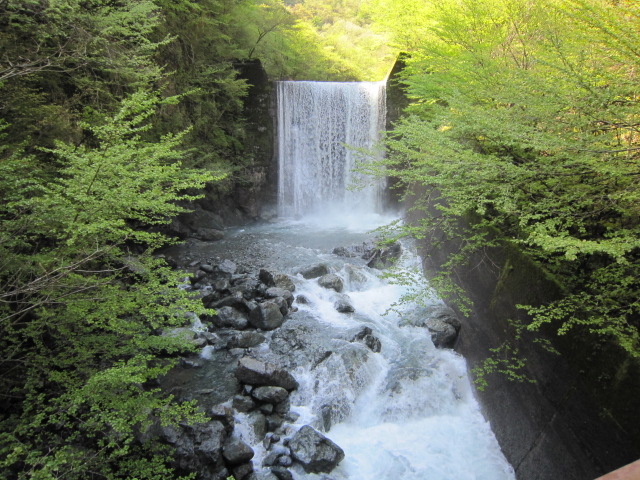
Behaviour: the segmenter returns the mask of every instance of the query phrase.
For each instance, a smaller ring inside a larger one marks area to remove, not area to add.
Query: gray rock
[[[280,307],[275,301],[267,301],[259,304],[249,315],[249,323],[256,328],[259,328],[263,330],[272,330],[281,326],[284,321],[284,317],[281,312]]]
[[[428,328],[434,345],[439,348],[453,348],[457,340],[459,332],[461,328],[461,323],[453,310],[444,305],[432,305],[427,307],[419,308],[404,315],[401,325],[409,325]]]
[[[253,464],[250,462],[237,466],[233,470],[233,476],[235,480],[242,480],[246,479],[249,475],[253,473]]]
[[[334,303],[334,307],[338,312],[343,313],[353,313],[355,310],[350,298],[346,294],[341,294],[337,301]]]
[[[377,248],[372,251],[371,256],[368,261],[367,266],[371,268],[383,269],[391,266],[397,262],[402,252],[402,248],[400,243],[396,242],[388,246]]]
[[[454,326],[440,319],[434,318],[426,319],[426,326],[430,332],[432,341],[437,348],[454,348],[458,335],[458,334]]]
[[[303,469],[308,473],[319,473],[332,471],[340,462],[344,457],[344,451],[337,445],[329,439],[308,425],[302,427],[293,437],[289,443],[293,459],[302,465]]]
[[[214,241],[221,240],[225,236],[223,231],[211,228],[206,228],[200,227],[195,230],[191,235],[192,237],[202,241]]]
[[[218,405],[214,405],[209,411],[211,418],[218,421],[222,423],[225,428],[225,431],[230,434],[234,430],[235,422],[232,409],[226,406],[220,404]]]
[[[200,264],[199,267],[200,270],[207,273],[212,273],[214,272],[214,268],[212,265],[208,264]]]
[[[229,278],[234,274],[235,274],[237,269],[237,265],[231,260],[226,259],[219,263],[216,267],[216,272],[220,273]]]
[[[228,342],[228,348],[241,348],[245,349],[254,347],[266,341],[266,337],[258,332],[252,331],[248,331],[244,332],[241,332],[231,337]]]
[[[225,278],[217,278],[217,279],[212,280],[211,285],[216,291],[221,292],[229,289],[230,285],[229,280]]]
[[[234,465],[238,465],[249,461],[254,457],[254,452],[252,448],[242,440],[235,438],[229,438],[224,444],[222,450],[222,455],[229,464]]]
[[[233,294],[222,298],[207,305],[210,308],[218,309],[227,306],[233,307],[242,312],[246,307],[245,300],[242,292],[234,292]]]
[[[264,438],[267,432],[267,422],[266,417],[262,413],[257,411],[252,411],[247,417],[247,422],[252,429],[256,439]]]
[[[261,405],[260,406],[259,408],[261,412],[268,416],[269,415],[273,413],[274,408],[273,404],[266,403]]]
[[[290,410],[290,399],[288,396],[286,399],[281,402],[276,404],[275,407],[274,412],[279,414],[284,415],[288,414]]]
[[[244,329],[248,326],[249,322],[245,315],[237,309],[231,306],[224,306],[216,310],[216,315],[212,316],[212,321],[215,326],[219,328],[230,328],[238,330]]]
[[[286,468],[281,466],[274,466],[270,468],[271,472],[280,480],[293,480],[293,476],[290,471]]]
[[[284,274],[277,274],[273,276],[274,283],[276,287],[293,292],[295,291],[295,284],[288,275]]]
[[[323,287],[328,289],[332,289],[339,293],[343,290],[344,285],[342,279],[337,275],[332,273],[321,276],[318,280],[319,285]]]
[[[298,387],[298,383],[289,372],[274,365],[257,360],[251,357],[245,356],[239,360],[238,366],[236,370],[236,377],[240,382],[251,385],[260,386],[278,386],[290,391]]]
[[[282,426],[284,422],[284,418],[278,414],[271,414],[266,416],[267,427],[268,431],[272,432],[276,430]]]
[[[320,277],[329,273],[328,265],[324,264],[318,264],[316,265],[310,266],[296,272],[300,274],[306,279],[311,279]]]
[[[379,339],[373,335],[371,328],[367,327],[363,327],[351,340],[351,342],[359,342],[363,343],[371,350],[375,353],[381,352],[381,343]]]
[[[277,404],[283,401],[287,398],[289,394],[287,390],[281,387],[273,386],[262,386],[254,389],[251,393],[252,397],[259,401],[268,403],[273,404]]]
[[[268,298],[272,298],[281,297],[286,299],[289,307],[292,305],[294,298],[291,291],[281,288],[275,287],[271,287],[266,290],[265,295]]]
[[[284,316],[288,315],[289,311],[289,305],[286,299],[282,297],[276,297],[270,300],[274,302],[278,305],[278,306],[282,315]]]
[[[270,272],[266,270],[262,269],[261,269],[259,273],[259,277],[260,281],[268,287],[273,287],[275,286],[275,282],[274,275]]]
[[[309,300],[306,296],[302,295],[298,295],[296,298],[296,302],[300,304],[309,304]]]
[[[232,401],[232,405],[235,410],[241,413],[246,413],[256,408],[257,406],[256,402],[251,398],[247,396],[243,395],[235,395]]]
[[[334,255],[351,258],[359,257],[360,258],[367,259],[371,257],[372,252],[375,248],[375,246],[372,242],[368,241],[361,244],[344,247],[338,247],[334,248],[333,252]]]

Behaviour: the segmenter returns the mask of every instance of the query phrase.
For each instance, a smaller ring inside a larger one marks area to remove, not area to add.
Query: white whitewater
[[[382,344],[381,352],[373,354],[358,344],[334,341],[335,353],[319,366],[303,367],[294,372],[301,385],[292,398],[292,410],[302,415],[294,427],[310,424],[322,430],[326,423],[327,408],[333,423],[325,434],[345,450],[345,459],[327,478],[338,480],[515,480],[514,472],[502,453],[488,422],[484,419],[473,393],[464,358],[450,350],[435,348],[428,329],[406,324],[407,313],[416,308],[410,304],[394,312],[384,313],[408,290],[403,286],[390,284],[375,270],[348,263],[331,265],[345,281],[345,293],[351,298],[356,313],[346,315],[337,312],[333,306],[338,294],[321,287],[313,280],[296,279],[296,294],[303,294],[310,302],[299,306],[300,315],[333,331],[333,337],[346,338],[363,326],[369,327]],[[419,259],[408,248],[403,255],[403,266],[412,271],[419,266]],[[293,472],[297,480],[313,480],[325,477],[305,473],[298,469]],[[442,304],[434,298],[426,300],[427,306]]]
[[[379,133],[384,129],[386,103],[385,82],[339,83],[335,82],[284,81],[278,83],[277,93],[278,105],[278,144],[279,170],[278,201],[280,217],[297,218],[311,214],[381,212],[384,187],[384,181],[379,179],[373,181],[354,171],[365,149],[372,149],[379,139]]]

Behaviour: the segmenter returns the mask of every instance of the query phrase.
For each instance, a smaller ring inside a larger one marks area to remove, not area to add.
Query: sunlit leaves
[[[495,229],[534,257],[542,267],[554,272],[570,292],[566,298],[540,310],[529,310],[536,317],[535,326],[550,320],[561,334],[580,325],[593,333],[614,338],[630,355],[638,355],[638,313],[633,298],[638,292],[640,233],[640,139],[638,127],[638,88],[634,78],[640,50],[637,34],[640,24],[637,7],[626,8],[598,0],[559,0],[544,3],[525,0],[461,0],[430,3],[430,25],[422,43],[415,48],[404,79],[414,103],[408,110],[414,115],[403,120],[388,143],[392,153],[386,165],[407,185],[421,185],[425,195],[442,198],[436,208],[426,209],[427,228],[461,236],[472,249],[486,247],[486,238],[456,229],[456,219],[474,214],[479,226]]]

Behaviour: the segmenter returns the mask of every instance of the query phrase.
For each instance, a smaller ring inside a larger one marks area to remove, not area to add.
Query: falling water
[[[301,82],[287,81],[278,83],[278,109],[279,187],[278,191],[279,216],[289,218],[315,214],[381,212],[384,187],[384,180],[368,178],[354,170],[362,159],[369,155],[363,155],[364,150],[372,150],[379,138],[379,133],[384,129],[386,100],[384,82],[339,83],[335,82]]]

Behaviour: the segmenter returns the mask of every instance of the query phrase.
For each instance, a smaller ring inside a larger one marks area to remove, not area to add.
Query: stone
[[[334,307],[338,312],[343,313],[352,313],[356,311],[352,303],[350,298],[345,294],[341,294],[338,299],[334,303]]]
[[[254,389],[251,393],[253,398],[259,401],[268,403],[273,404],[277,404],[283,401],[287,398],[289,394],[287,390],[281,387],[273,386],[262,386]]]
[[[360,342],[365,344],[369,349],[375,353],[379,353],[381,350],[381,343],[379,339],[373,335],[371,328],[367,327],[363,327],[351,340],[351,342]]]
[[[280,480],[293,480],[293,476],[291,472],[286,468],[281,466],[272,466],[270,469],[273,474]]]
[[[298,383],[292,375],[287,371],[272,364],[260,361],[248,356],[245,356],[239,360],[235,375],[238,380],[243,383],[256,386],[278,386],[290,391],[298,387]]]
[[[238,330],[244,329],[248,326],[249,322],[246,316],[236,308],[229,306],[224,306],[216,310],[216,314],[212,318],[212,323],[219,328],[230,328]]]
[[[217,279],[212,280],[211,285],[216,291],[220,292],[228,290],[230,286],[229,280],[225,278],[217,278]]]
[[[409,325],[428,328],[430,332],[433,343],[438,348],[453,348],[457,340],[461,327],[461,323],[452,309],[444,305],[433,305],[422,308],[419,308],[404,315],[402,321],[402,325]]]
[[[243,348],[243,349],[255,347],[266,341],[265,336],[258,332],[252,331],[244,331],[232,336],[229,340],[227,346],[229,348]]]
[[[344,247],[338,247],[334,248],[332,252],[334,255],[351,258],[359,257],[360,258],[366,259],[370,258],[372,251],[375,249],[375,245],[371,241],[367,242],[364,242],[361,244]]]
[[[214,272],[214,268],[212,265],[208,264],[200,264],[199,267],[200,270],[207,273],[212,273]]]
[[[235,395],[232,400],[232,405],[235,410],[241,413],[246,413],[256,408],[257,406],[256,402],[250,397],[243,395]]]
[[[322,276],[318,280],[319,285],[323,287],[328,289],[332,289],[339,293],[343,290],[344,285],[342,279],[336,274],[331,273]]]
[[[328,265],[324,264],[318,264],[316,265],[310,266],[296,272],[300,274],[306,279],[311,279],[320,277],[329,273]]]
[[[267,432],[267,421],[265,415],[258,411],[252,411],[247,417],[247,421],[248,425],[252,428],[253,432],[255,438],[259,439],[264,438]]]
[[[288,414],[290,410],[290,397],[287,397],[286,399],[281,402],[276,404],[274,410],[274,412],[279,414],[284,415]]]
[[[266,403],[261,405],[260,404],[259,410],[267,416],[273,413],[274,408],[273,404]]]
[[[273,276],[275,287],[281,288],[290,292],[295,292],[295,284],[288,275],[280,273]]]
[[[259,277],[260,281],[268,287],[274,287],[275,285],[274,275],[270,272],[266,270],[262,269],[259,272]]]
[[[268,298],[273,298],[280,297],[285,298],[287,302],[289,307],[292,305],[294,298],[291,291],[282,288],[274,287],[269,287],[265,292],[265,296]]]
[[[300,304],[305,304],[305,305],[310,303],[308,298],[304,295],[298,295],[296,298],[296,302]]]
[[[231,260],[226,259],[219,263],[216,267],[216,271],[226,277],[230,279],[232,275],[236,273],[237,265]]]
[[[235,426],[235,422],[232,409],[226,406],[220,404],[218,405],[214,405],[209,411],[210,417],[214,420],[221,422],[225,428],[225,431],[230,434],[233,430]]]
[[[371,268],[382,269],[387,268],[395,264],[400,257],[402,250],[401,244],[399,242],[395,242],[388,246],[377,248],[373,250],[371,256],[368,261],[367,266]]]
[[[344,457],[344,451],[332,441],[308,425],[304,425],[291,439],[289,445],[294,460],[299,463],[307,473],[327,473],[332,471],[340,462]]]
[[[246,307],[245,300],[242,292],[234,292],[233,294],[222,298],[207,305],[210,308],[218,309],[227,306],[233,307],[242,312]]]
[[[224,444],[222,450],[222,455],[227,462],[232,465],[238,465],[250,461],[254,455],[254,451],[250,446],[240,439],[236,438],[229,438]]]
[[[282,297],[276,297],[270,300],[274,302],[278,305],[278,306],[283,317],[287,317],[285,316],[288,315],[289,311],[289,305],[286,299]]]
[[[243,480],[247,478],[253,471],[253,464],[250,462],[234,467],[233,470],[233,476],[235,480]]]
[[[290,467],[293,463],[293,461],[291,457],[287,455],[283,455],[279,457],[278,458],[276,463],[281,466],[286,467]]]
[[[249,315],[249,322],[253,327],[262,329],[263,330],[273,330],[281,326],[284,321],[284,317],[281,312],[280,307],[275,301],[267,301],[259,304]]]
[[[192,237],[202,241],[214,241],[221,240],[225,235],[223,231],[216,229],[210,228],[198,227],[191,235]]]
[[[282,426],[284,422],[284,418],[281,416],[277,414],[270,414],[266,416],[267,428],[267,430],[272,432],[276,430]]]

